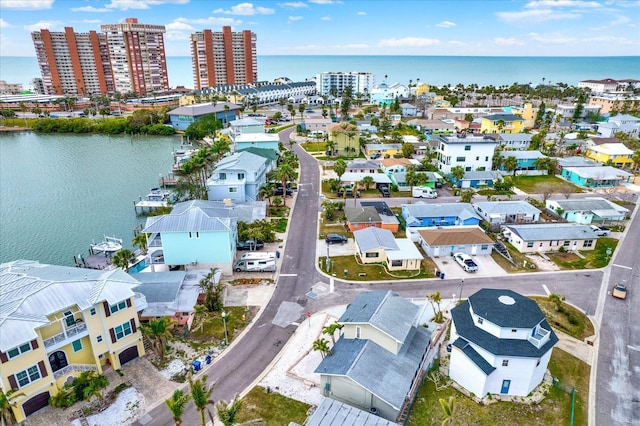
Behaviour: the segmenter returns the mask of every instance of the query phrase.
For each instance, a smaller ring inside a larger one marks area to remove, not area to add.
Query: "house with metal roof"
[[[50,397],[58,393],[65,383],[85,371],[94,371],[101,375],[107,364],[115,369],[145,353],[137,313],[146,307],[145,297],[133,291],[138,282],[121,269],[98,270],[43,264],[35,261],[18,260],[0,264],[0,388],[4,393],[16,389],[10,408],[18,422],[23,422],[27,416],[47,406]]]
[[[515,201],[497,201],[477,202],[471,203],[475,210],[483,219],[491,224],[516,223],[525,223],[538,222],[541,211],[527,202],[522,200]]]
[[[573,223],[542,223],[540,224],[514,225],[508,224],[502,227],[501,233],[504,240],[512,245],[522,253],[529,253],[559,251],[561,248],[566,251],[593,250],[595,249],[598,237],[590,226]]]
[[[502,133],[498,135],[498,139],[500,143],[505,149],[510,151],[513,150],[523,151],[528,150],[531,140],[533,135],[529,133]]]
[[[571,182],[577,185],[589,188],[615,187],[623,182],[630,182],[633,174],[617,168],[609,166],[595,166],[593,167],[565,167],[562,169],[561,176]]]
[[[624,220],[629,213],[628,209],[601,197],[591,197],[589,198],[580,199],[546,200],[546,207],[556,212],[570,222],[582,224],[591,224],[592,222],[607,223]]]
[[[328,425],[333,426],[397,426],[397,423],[381,418],[375,412],[365,411],[351,406],[334,399],[326,397],[315,410],[306,420],[304,426],[324,426]],[[290,423],[289,426],[302,426],[296,423]]]
[[[161,263],[171,266],[186,266],[192,269],[208,269],[216,267],[221,269],[224,274],[232,274],[232,264],[235,255],[237,236],[237,217],[231,217],[231,211],[226,217],[221,215],[220,203],[213,201],[194,200],[176,204],[170,214],[148,217],[142,233],[148,234],[148,255],[151,263]]]
[[[434,227],[411,230],[412,235],[418,234],[414,237],[409,237],[413,240],[417,240],[424,252],[430,257],[435,258],[443,256],[449,256],[456,252],[460,252],[472,255],[490,255],[493,248],[493,240],[478,226],[461,226],[459,227]]]
[[[457,187],[462,189],[475,188],[473,189],[484,188],[492,188],[495,182],[502,180],[502,176],[500,172],[487,170],[474,170],[470,171],[466,171],[461,179],[456,179],[451,175],[451,182]]]
[[[376,412],[380,417],[396,422],[404,407],[410,403],[409,395],[416,390],[428,366],[428,356],[430,348],[431,331],[417,324],[421,309],[407,300],[390,291],[361,292],[349,306],[337,322],[343,325],[341,337],[333,347],[330,354],[325,357],[315,370],[320,376],[321,388],[324,395],[369,412]]]
[[[240,112],[240,106],[227,102],[218,102],[215,104],[209,102],[182,106],[168,112],[171,125],[175,130],[185,130],[191,123],[199,121],[205,116],[214,114],[213,115],[224,124],[236,119]]]
[[[640,118],[627,114],[618,114],[611,117],[605,122],[597,122],[597,132],[599,136],[608,137],[614,136],[617,132],[623,132],[633,137],[637,137],[640,133]]]
[[[481,132],[489,134],[494,133],[502,134],[505,133],[521,133],[525,130],[524,124],[524,120],[521,116],[509,113],[496,113],[498,114],[493,114],[482,117]]]
[[[520,396],[527,396],[543,381],[553,348],[559,339],[548,323],[543,313],[534,301],[513,291],[504,289],[482,289],[472,295],[464,302],[451,309],[452,320],[450,338],[451,350],[449,376],[460,385],[477,396],[484,396],[488,394]]]
[[[481,222],[481,217],[477,215],[475,211],[470,203],[431,203],[417,202],[412,204],[403,204],[401,207],[402,215],[406,222],[407,227],[451,226],[472,225],[477,225]]]
[[[239,202],[257,201],[260,188],[267,182],[267,174],[276,167],[276,161],[268,156],[255,153],[261,151],[254,151],[242,150],[226,157],[220,160],[216,165],[211,176],[206,182],[208,197],[209,200],[222,200],[229,199]]]
[[[407,238],[395,238],[391,231],[374,227],[368,227],[363,229],[358,230],[353,233],[357,251],[362,263],[384,263],[389,270],[419,270],[423,259],[422,255],[413,242]]]
[[[632,158],[634,151],[628,148],[622,143],[603,143],[605,144],[596,145],[587,147],[585,154],[586,157],[605,164],[621,168],[630,167],[634,164]]]
[[[497,169],[501,171],[505,174],[509,174],[513,173],[516,175],[536,175],[547,174],[547,169],[538,169],[538,160],[544,158],[548,157],[539,151],[528,151],[502,151],[501,156],[503,160],[498,166]],[[510,157],[514,157],[517,161],[515,170],[509,171],[504,161],[504,160]]]

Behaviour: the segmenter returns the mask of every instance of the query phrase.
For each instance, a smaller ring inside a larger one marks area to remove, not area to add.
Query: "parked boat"
[[[90,246],[90,250],[92,255],[98,254],[102,253],[106,255],[110,255],[122,249],[123,240],[112,236],[106,236],[105,234],[103,241],[99,243],[93,242]]]
[[[172,195],[172,191],[159,188],[151,188],[150,193],[149,192],[145,198],[148,201],[168,201]]]

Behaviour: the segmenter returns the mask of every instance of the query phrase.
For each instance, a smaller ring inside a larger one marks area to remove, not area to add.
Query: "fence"
[[[575,407],[576,391],[575,386],[562,382],[558,379],[552,376],[552,386],[561,390],[566,393],[571,395],[570,423],[570,426],[574,426]]]

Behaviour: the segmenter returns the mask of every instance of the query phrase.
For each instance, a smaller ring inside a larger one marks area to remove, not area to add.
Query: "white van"
[[[437,198],[437,192],[433,189],[429,187],[414,187],[412,191],[412,196],[415,198]]]
[[[276,253],[274,252],[248,252],[243,254],[240,258],[240,260],[268,260],[270,259],[275,260],[276,258]]]
[[[233,268],[235,272],[247,271],[248,272],[272,272],[276,271],[276,264],[275,259],[252,260],[246,259],[241,259],[234,262]]]

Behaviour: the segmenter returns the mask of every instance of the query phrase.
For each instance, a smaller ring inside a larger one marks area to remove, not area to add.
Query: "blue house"
[[[534,151],[503,151],[500,156],[504,159],[511,157],[515,157],[517,161],[515,172],[516,175],[529,174],[547,174],[547,170],[537,170],[537,163],[538,159],[548,157],[536,150]],[[498,167],[498,170],[506,173],[513,173],[513,171],[509,172],[503,161]]]
[[[216,118],[224,124],[228,123],[236,118],[240,111],[240,106],[227,102],[219,102],[215,104],[209,103],[205,103],[183,106],[176,108],[168,113],[172,127],[177,130],[185,130],[191,123],[200,121],[203,116],[215,114]]]
[[[593,188],[606,187],[614,187],[623,182],[629,182],[634,175],[627,172],[610,166],[598,166],[594,167],[564,167],[562,170],[562,177],[575,184],[580,186]]]
[[[275,168],[276,162],[276,154],[272,150],[251,148],[233,154],[220,160],[216,166],[211,176],[206,183],[209,200],[222,200],[229,199],[241,202],[257,200],[259,190],[267,181],[266,174]]]
[[[233,142],[233,151],[240,151],[249,148],[269,149],[275,152],[279,152],[279,137],[277,134],[265,133],[265,128],[264,121],[251,118],[244,118],[232,121],[230,124],[231,131],[230,135]]]
[[[231,274],[236,247],[237,235],[237,217],[225,217],[220,214],[219,203],[208,201],[195,200],[176,204],[171,213],[164,215],[147,218],[146,225],[142,232],[148,234],[148,254],[154,263],[163,263],[169,266],[182,266],[195,267],[199,269],[220,268],[223,273]]]
[[[412,204],[402,204],[402,215],[406,222],[406,227],[456,226],[467,225],[478,225],[482,219],[477,215],[470,203],[458,203],[428,204],[419,202]]]
[[[456,186],[463,189],[468,188],[476,188],[493,187],[494,182],[501,180],[502,178],[501,174],[496,171],[466,171],[462,179],[457,180],[451,175],[451,182]]]

